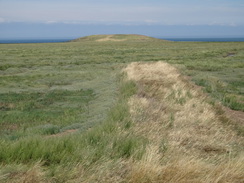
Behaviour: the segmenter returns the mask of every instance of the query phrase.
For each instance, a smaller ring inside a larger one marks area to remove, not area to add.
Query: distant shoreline
[[[38,39],[32,38],[34,39],[0,39],[0,44],[14,44],[29,43],[56,43],[67,42],[72,40],[74,39],[54,39],[56,38],[52,39],[40,39],[36,38]]]
[[[244,42],[244,38],[166,38],[158,37],[158,39],[169,40],[169,41],[186,42]],[[55,43],[68,42],[75,39],[55,39],[42,39],[35,38],[31,39],[0,39],[0,44],[13,44],[30,43]]]
[[[158,38],[161,39],[167,40],[171,41],[184,42],[244,42],[244,38]]]

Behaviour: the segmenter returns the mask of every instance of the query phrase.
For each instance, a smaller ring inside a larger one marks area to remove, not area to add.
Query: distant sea
[[[1,43],[4,44],[8,44],[23,43],[52,43],[67,42],[71,40],[74,40],[72,39],[0,39],[0,45]]]
[[[160,37],[159,39],[174,41],[181,42],[244,42],[244,38],[164,38]],[[0,44],[7,44],[24,43],[52,43],[67,42],[72,40],[74,39],[0,39]]]
[[[186,42],[244,42],[244,38],[158,38],[161,39],[173,41]]]

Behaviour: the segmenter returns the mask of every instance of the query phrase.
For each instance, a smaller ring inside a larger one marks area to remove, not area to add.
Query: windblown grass
[[[0,182],[191,182],[237,182],[242,179],[243,159],[243,152],[241,138],[227,125],[222,125],[222,121],[228,121],[220,105],[203,95],[200,91],[183,79],[180,72],[190,76],[195,83],[199,85],[216,100],[233,109],[243,111],[243,71],[244,43],[191,43],[162,41],[144,36],[126,35],[102,35],[82,38],[75,42],[42,44],[0,44]],[[132,64],[127,67],[129,77],[132,81],[121,75],[121,69],[127,66],[130,62],[142,62]],[[180,71],[165,63],[146,63],[161,60],[175,65]],[[242,135],[242,128],[237,125],[238,130]],[[130,68],[135,74],[131,78]]]
[[[112,161],[107,173],[113,171],[114,165],[124,159],[140,160],[145,152],[145,147],[147,142],[144,137],[133,134],[131,130],[131,120],[127,101],[130,96],[136,92],[135,84],[131,81],[123,82],[120,87],[121,94],[120,92],[118,99],[118,103],[110,111],[104,123],[96,126],[86,132],[80,133],[69,134],[58,136],[48,136],[40,138],[40,136],[27,136],[15,141],[9,142],[9,140],[1,139],[0,150],[0,161],[2,162],[1,173],[1,181],[20,182],[40,182],[46,180],[57,180],[63,182],[65,182],[73,179],[79,183],[81,179],[94,181],[98,179],[93,172],[96,171],[108,161]],[[67,176],[62,175],[64,170],[69,175]],[[43,170],[44,167],[49,167],[48,171]],[[84,172],[84,174],[80,175],[81,168]],[[106,178],[101,173],[102,178]],[[12,167],[9,170],[8,166]],[[49,129],[55,127],[51,126]],[[29,168],[24,165],[30,166]]]
[[[243,137],[238,136],[236,132],[223,125],[216,111],[211,105],[206,102],[206,96],[197,88],[184,79],[176,69],[168,64],[161,62],[155,63],[132,63],[127,68],[128,77],[136,82],[139,89],[139,92],[131,98],[130,103],[131,112],[135,125],[134,129],[136,134],[145,135],[148,140],[146,152],[140,161],[131,164],[132,168],[128,178],[128,182],[138,183],[145,182],[228,182],[241,182],[244,180],[243,171],[244,167],[243,150]],[[182,98],[185,102],[179,102]]]

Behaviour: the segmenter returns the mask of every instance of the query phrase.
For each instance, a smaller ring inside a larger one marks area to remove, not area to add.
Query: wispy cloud
[[[5,21],[5,19],[0,17],[0,23],[4,23]]]
[[[207,25],[211,24],[228,25],[244,25],[244,10],[243,3],[239,0],[234,1],[228,0],[207,0],[203,1],[197,0],[188,0],[184,1],[176,0],[172,1],[168,0],[163,1],[155,0],[149,2],[145,0],[136,0],[132,1],[126,0],[125,1],[107,0],[100,1],[96,0],[86,1],[82,0],[80,1],[74,0],[66,1],[62,0],[58,1],[57,0],[49,1],[45,0],[41,1],[19,0],[8,1],[2,0],[0,4],[0,22],[8,21],[13,22],[32,22],[55,23],[59,22],[76,24],[85,23],[101,23],[110,24],[115,23],[126,24],[130,23],[133,24],[152,24],[175,25]]]

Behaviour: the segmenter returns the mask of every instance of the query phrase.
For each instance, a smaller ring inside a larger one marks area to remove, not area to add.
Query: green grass
[[[88,104],[95,98],[94,94],[92,90],[80,90],[76,91],[60,90],[53,90],[46,93],[41,93],[37,92],[33,93],[6,93],[1,95],[1,111],[0,115],[1,121],[0,135],[11,139],[14,135],[16,138],[16,131],[25,131],[29,133],[38,134],[54,134],[62,131],[63,128],[68,128],[66,127],[75,123],[83,123],[89,114]]]
[[[80,163],[87,170],[100,161],[116,160],[125,158],[140,159],[145,151],[147,140],[143,137],[137,136],[130,130],[133,125],[130,118],[127,102],[128,98],[135,93],[137,89],[135,83],[124,81],[124,76],[120,76],[122,68],[131,62],[142,62],[163,61],[173,64],[200,86],[215,99],[234,110],[244,111],[244,99],[243,95],[244,89],[244,43],[239,42],[233,43],[175,42],[161,41],[139,36],[114,35],[113,39],[128,40],[117,42],[97,42],[96,40],[105,38],[107,36],[102,35],[82,38],[75,42],[38,44],[0,44],[0,174],[0,182],[2,175],[11,175],[15,171],[19,172],[19,166],[26,167],[38,162],[48,170],[47,176],[56,178],[61,182],[69,181],[73,167]],[[169,127],[173,127],[175,115],[171,114]],[[185,98],[179,98],[178,103],[184,104]],[[65,134],[68,130],[77,130],[72,133]],[[64,171],[70,176],[60,176]],[[165,143],[162,143],[162,151],[165,151]],[[235,54],[228,57],[230,52]]]
[[[41,162],[42,166],[49,167],[50,171],[61,166],[68,166],[72,164],[75,166],[79,163],[81,163],[87,168],[94,166],[100,161],[104,161],[104,159],[117,160],[123,158],[127,158],[140,159],[145,152],[145,147],[147,142],[144,137],[136,136],[129,129],[128,123],[130,123],[129,113],[127,103],[128,98],[136,91],[135,85],[131,82],[126,82],[122,81],[120,85],[120,89],[118,95],[119,102],[109,112],[105,121],[100,125],[95,126],[91,130],[81,133],[76,133],[68,135],[58,136],[49,136],[50,134],[54,134],[55,130],[59,130],[57,126],[49,125],[42,128],[42,135],[47,135],[44,138],[39,135],[26,136],[10,142],[10,139],[1,139],[0,144],[0,160],[2,165],[9,164],[7,165],[13,164],[12,167],[16,164],[30,164],[34,162]],[[53,172],[51,176],[54,177],[58,176],[61,172]],[[12,170],[2,169],[6,172],[9,173],[17,170]],[[61,181],[68,181],[66,179]]]

